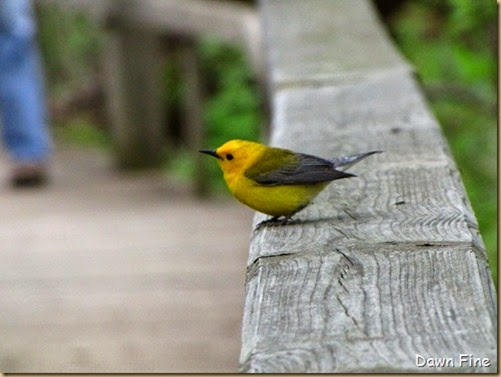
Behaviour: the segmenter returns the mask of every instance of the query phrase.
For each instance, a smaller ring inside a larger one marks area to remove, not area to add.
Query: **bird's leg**
[[[255,229],[256,231],[267,225],[274,224],[278,223],[279,221],[280,216],[274,216],[274,217],[264,220],[257,224],[256,228]]]
[[[285,216],[281,218],[283,216],[275,216],[271,218],[263,221],[262,221],[256,226],[255,231],[259,230],[260,229],[264,226],[278,226],[287,224],[291,219],[290,215],[289,217]]]

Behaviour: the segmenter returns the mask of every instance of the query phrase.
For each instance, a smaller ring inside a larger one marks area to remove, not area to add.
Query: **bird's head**
[[[243,174],[254,162],[262,153],[266,147],[261,144],[249,141],[241,140],[232,140],[227,142],[215,150],[200,150],[200,152],[216,157],[221,168],[227,180],[232,178],[235,175]]]

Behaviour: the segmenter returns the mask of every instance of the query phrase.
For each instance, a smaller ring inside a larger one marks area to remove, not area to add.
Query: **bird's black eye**
[[[226,157],[227,160],[229,161],[233,160],[234,156],[231,154],[227,154]]]

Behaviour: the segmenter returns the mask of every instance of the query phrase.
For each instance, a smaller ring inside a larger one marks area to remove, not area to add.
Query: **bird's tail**
[[[363,159],[371,155],[379,153],[381,153],[384,151],[373,151],[369,152],[363,153],[353,155],[340,157],[332,159],[331,161],[334,165],[337,170],[339,167],[343,167],[342,171],[343,170],[357,163]]]

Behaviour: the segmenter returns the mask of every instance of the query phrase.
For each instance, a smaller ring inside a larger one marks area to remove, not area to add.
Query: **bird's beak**
[[[218,155],[216,151],[214,150],[199,150],[200,153],[202,153],[210,155],[219,159],[222,159],[222,157]]]

